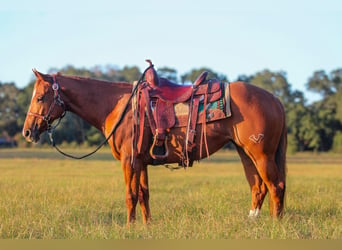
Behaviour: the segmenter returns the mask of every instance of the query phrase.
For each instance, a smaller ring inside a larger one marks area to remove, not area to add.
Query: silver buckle
[[[58,90],[59,89],[59,85],[57,83],[53,83],[52,88],[54,91]]]

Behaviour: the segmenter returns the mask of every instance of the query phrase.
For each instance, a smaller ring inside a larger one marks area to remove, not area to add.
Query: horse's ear
[[[42,74],[39,72],[34,68],[32,70],[36,77],[40,79],[42,79]]]

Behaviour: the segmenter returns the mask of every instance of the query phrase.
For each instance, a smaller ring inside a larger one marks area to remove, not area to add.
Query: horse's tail
[[[280,180],[284,182],[284,189],[286,185],[286,175],[287,171],[286,164],[286,160],[287,140],[287,129],[285,116],[285,112],[284,111],[283,124],[282,133],[280,138],[276,153],[275,158],[276,163],[279,171],[280,176]]]

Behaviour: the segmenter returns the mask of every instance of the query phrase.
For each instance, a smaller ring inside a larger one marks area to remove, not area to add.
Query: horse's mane
[[[73,80],[80,81],[84,82],[86,84],[87,82],[91,83],[100,84],[109,84],[114,85],[118,87],[132,87],[132,84],[128,82],[121,81],[117,82],[99,79],[93,79],[95,78],[77,76],[69,75],[63,75],[62,73],[58,72],[57,72],[56,76],[64,78]],[[38,74],[46,81],[53,83],[53,76],[50,74],[44,74],[34,69],[33,70],[33,71],[37,77]]]
[[[107,80],[97,79],[96,79],[89,77],[74,76],[68,75],[63,75],[60,73],[59,73],[56,75],[66,78],[81,81],[86,83],[88,82],[102,84],[110,84],[126,86],[132,86],[132,84],[128,82],[121,81],[117,82]]]

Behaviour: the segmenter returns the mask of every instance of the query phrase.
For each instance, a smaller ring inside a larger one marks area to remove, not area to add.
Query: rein
[[[134,87],[130,96],[126,103],[122,112],[119,118],[112,128],[111,132],[99,145],[96,149],[91,152],[81,156],[76,156],[63,152],[55,143],[53,137],[53,132],[57,127],[60,123],[61,119],[64,117],[66,112],[64,102],[61,100],[58,92],[59,86],[56,81],[55,75],[53,75],[53,83],[52,87],[54,91],[54,103],[50,107],[47,115],[34,114],[30,112],[29,114],[37,117],[42,119],[47,122],[48,126],[47,130],[51,144],[58,152],[67,157],[78,160],[83,159],[92,155],[98,151],[103,145],[107,143],[111,136],[113,135],[123,119],[128,107],[131,100],[135,94],[140,83],[143,82],[144,77],[147,70],[153,67],[151,64],[143,73],[137,83]],[[51,119],[50,115],[52,111],[56,104],[56,103],[60,103],[64,109],[64,113],[60,116],[56,125],[54,126],[50,123]]]

